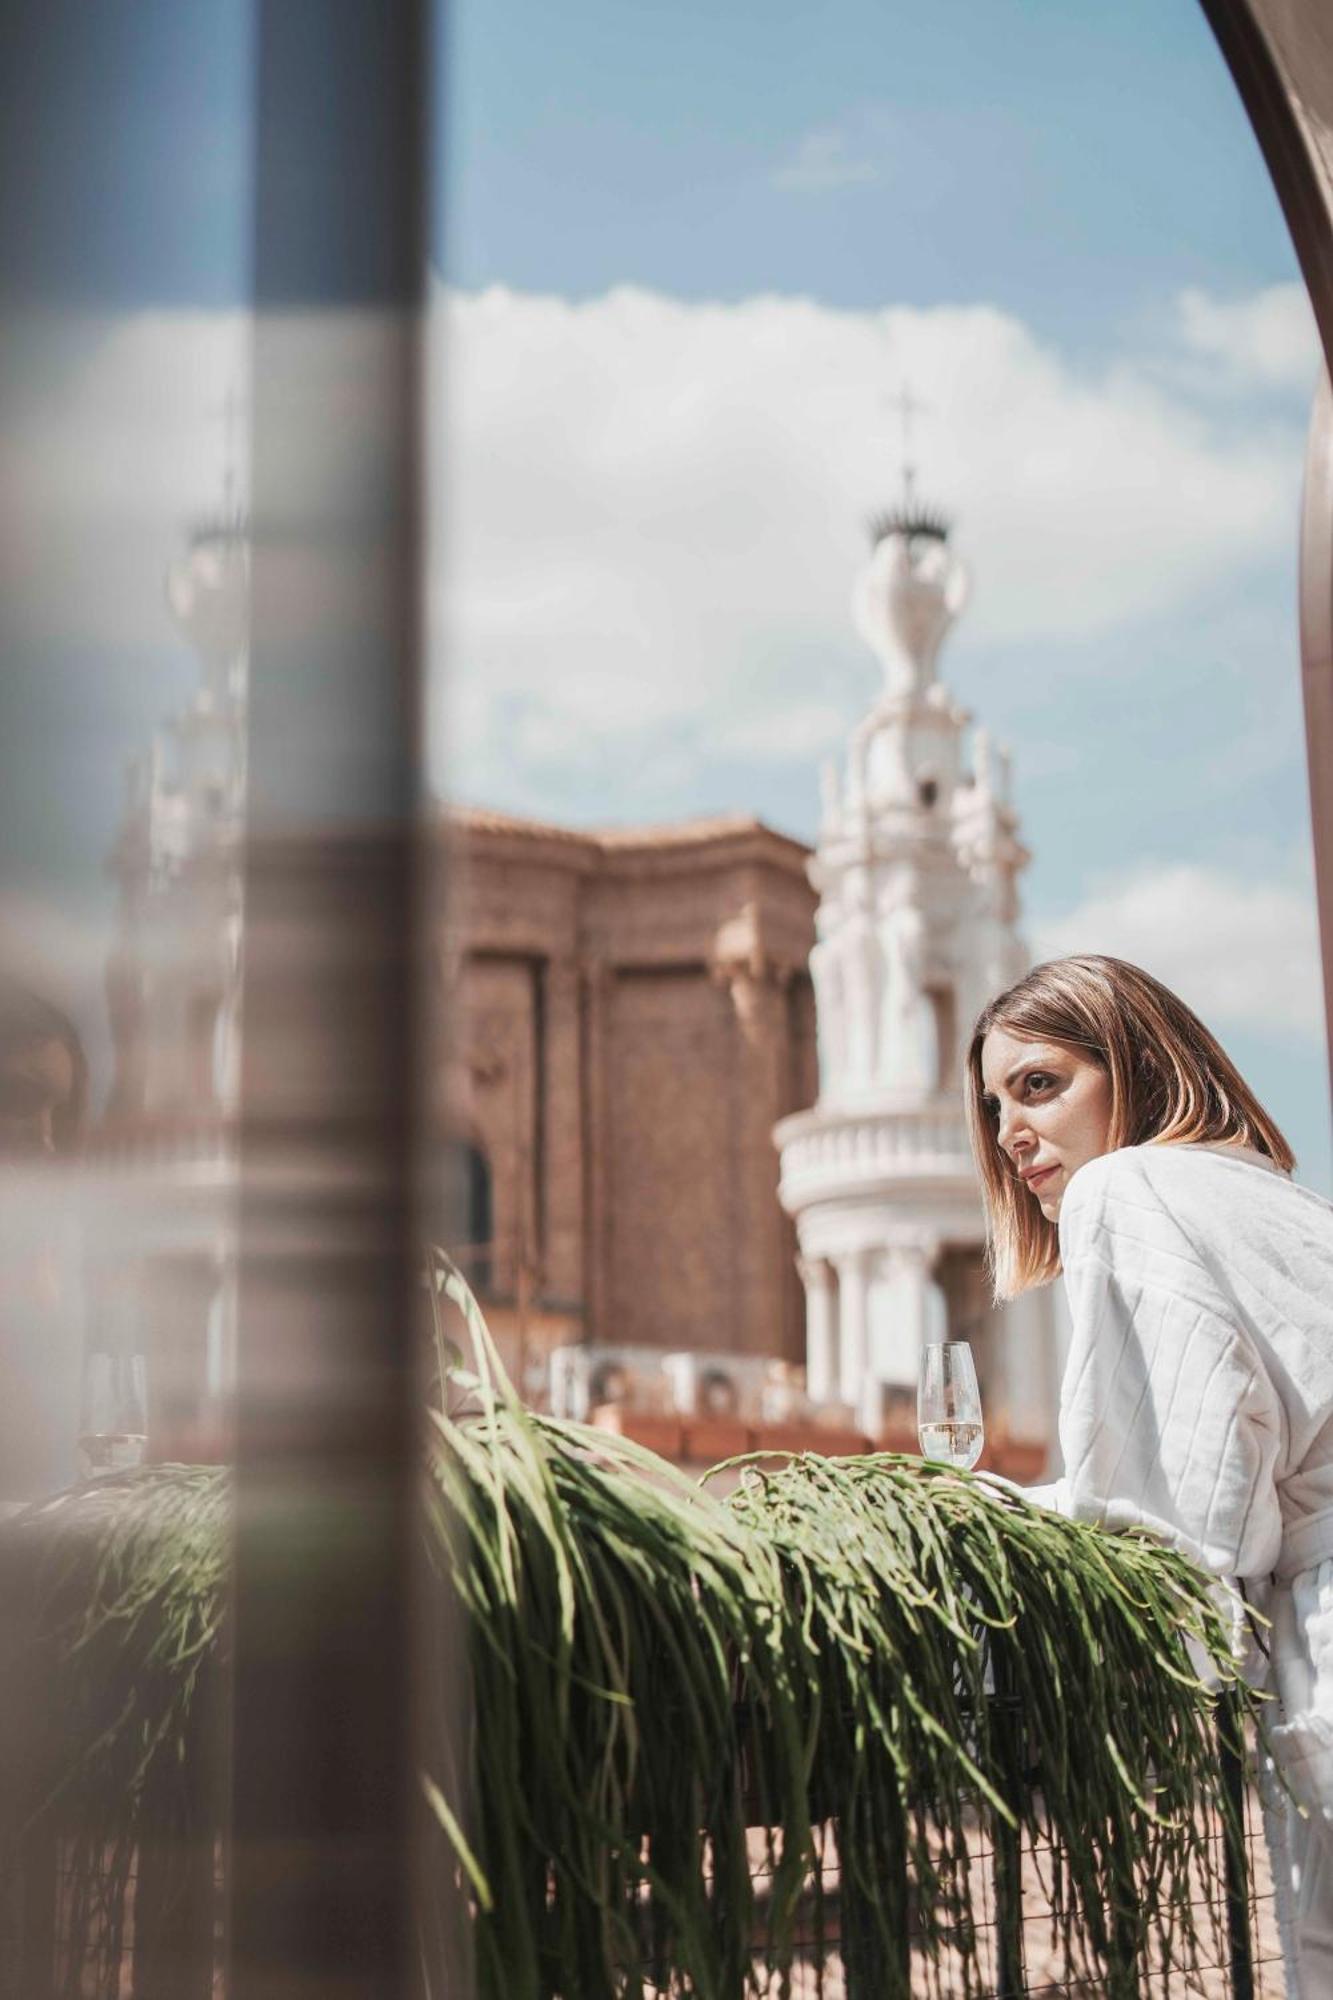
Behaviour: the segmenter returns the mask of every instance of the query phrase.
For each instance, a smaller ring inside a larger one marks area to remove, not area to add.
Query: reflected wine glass
[[[966,1341],[927,1344],[922,1350],[918,1389],[918,1435],[923,1456],[962,1469],[971,1469],[983,1451],[984,1433],[981,1399],[971,1348]]]
[[[145,1356],[93,1350],[84,1359],[78,1441],[81,1474],[84,1478],[132,1469],[142,1464],[147,1446]]]

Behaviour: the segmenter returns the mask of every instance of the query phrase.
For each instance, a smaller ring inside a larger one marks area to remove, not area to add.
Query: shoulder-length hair
[[[996,1119],[986,1109],[981,1063],[983,1040],[994,1026],[1020,1037],[1064,1045],[1104,1067],[1111,1082],[1111,1114],[1107,1151],[1146,1144],[1231,1142],[1248,1146],[1289,1171],[1295,1158],[1287,1141],[1208,1029],[1175,994],[1140,968],[1110,957],[1088,954],[1042,963],[988,1004],[976,1022],[967,1057],[966,1110],[973,1155],[980,1175],[987,1214],[989,1255],[996,1299],[1007,1299],[1056,1277],[1061,1270],[1057,1226],[1042,1214],[1036,1195],[1018,1180],[998,1143]]]
[[[69,1016],[51,1002],[0,973],[0,1051],[37,1043],[55,1041],[66,1047],[71,1061],[72,1085],[66,1100],[56,1108],[52,1121],[52,1134],[56,1153],[64,1155],[75,1149],[87,1107],[89,1080],[88,1063],[78,1031]]]

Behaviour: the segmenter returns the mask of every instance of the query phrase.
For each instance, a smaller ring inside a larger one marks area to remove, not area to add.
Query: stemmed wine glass
[[[81,1388],[78,1443],[81,1476],[88,1477],[133,1469],[142,1463],[147,1445],[145,1357],[137,1353],[124,1353],[95,1349],[85,1356]]]
[[[963,1469],[972,1469],[980,1455],[985,1441],[980,1393],[971,1348],[966,1341],[928,1343],[922,1348],[918,1388],[918,1435],[923,1456]]]

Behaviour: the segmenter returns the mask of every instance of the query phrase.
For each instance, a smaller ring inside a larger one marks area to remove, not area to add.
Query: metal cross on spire
[[[223,406],[224,440],[224,519],[230,527],[237,517],[236,493],[236,447],[238,400],[235,383],[233,379],[228,385]]]
[[[904,377],[896,392],[883,395],[880,399],[881,406],[897,413],[901,429],[901,459],[902,497],[897,506],[876,513],[867,519],[873,547],[890,534],[905,536],[909,542],[922,540],[947,541],[950,521],[939,509],[923,505],[917,494],[917,468],[913,451],[913,420],[931,408],[912,393],[911,386]]]
[[[896,394],[885,399],[889,407],[897,411],[901,425],[901,460],[905,511],[910,512],[916,504],[915,483],[917,469],[912,457],[912,418],[926,412],[929,406],[912,395],[910,384],[905,380]]]

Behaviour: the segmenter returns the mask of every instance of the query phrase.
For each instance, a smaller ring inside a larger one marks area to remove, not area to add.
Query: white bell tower
[[[220,517],[199,527],[165,579],[168,607],[199,661],[200,680],[190,700],[154,737],[150,752],[130,770],[127,808],[109,864],[121,887],[119,933],[107,967],[107,988],[116,1063],[105,1125],[121,1137],[217,1130],[234,1112],[238,1083],[242,833],[244,809],[250,546],[245,523],[230,504]]]
[[[939,1278],[942,1256],[961,1249],[979,1262],[984,1235],[980,1195],[968,1148],[962,1106],[962,1060],[971,1023],[987,999],[1022,973],[1029,961],[1017,928],[1017,877],[1028,859],[1008,795],[1008,765],[936,676],[941,647],[968,599],[968,573],[951,548],[947,520],[913,500],[909,478],[905,504],[872,522],[873,550],[852,597],[855,623],[883,667],[883,689],[850,735],[844,766],[824,772],[822,830],[808,870],[820,897],[811,967],[816,1006],[820,1078],[817,1104],[779,1123],[780,1199],[796,1223],[807,1302],[807,1380],[814,1402],[849,1406],[866,1432],[879,1433],[888,1403],[910,1401],[923,1342],[955,1333]]]

